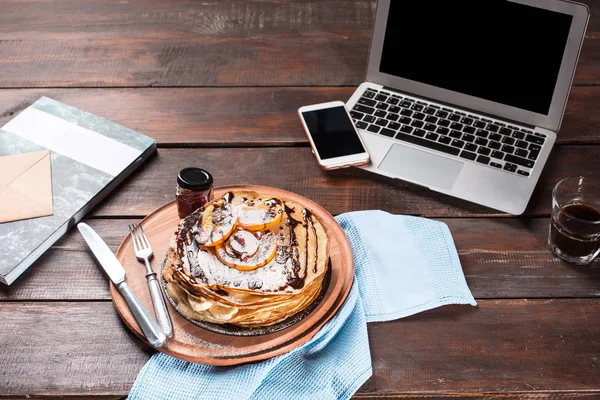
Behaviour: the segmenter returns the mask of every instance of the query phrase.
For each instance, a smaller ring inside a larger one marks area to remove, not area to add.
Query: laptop
[[[556,139],[564,113],[589,17],[589,10],[584,4],[555,0],[459,0],[442,2],[378,0],[367,69],[366,78],[346,103],[371,158],[371,164],[362,168],[382,175],[407,181],[450,195],[515,215],[523,214]]]

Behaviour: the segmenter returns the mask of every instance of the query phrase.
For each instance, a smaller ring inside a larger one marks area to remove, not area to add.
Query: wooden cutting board
[[[186,361],[221,366],[233,365],[266,359],[289,351],[307,342],[327,321],[333,317],[345,300],[352,285],[354,273],[353,258],[350,245],[343,230],[331,215],[323,208],[313,201],[292,192],[265,186],[238,185],[215,188],[215,199],[230,191],[243,190],[255,191],[264,196],[271,196],[296,202],[308,209],[322,222],[328,237],[331,274],[329,285],[320,302],[311,313],[290,327],[276,332],[258,336],[234,336],[209,331],[187,321],[166,301],[173,322],[174,334],[165,345],[157,350]],[[154,251],[154,257],[151,261],[153,269],[159,274],[162,263],[172,237],[176,231],[180,220],[177,214],[177,204],[173,201],[156,210],[141,222]],[[146,282],[144,265],[136,259],[131,239],[128,234],[116,253],[126,272],[126,281],[148,310],[153,314],[153,309]],[[146,340],[124,300],[116,288],[111,283],[111,293],[114,305],[127,327],[141,339]]]

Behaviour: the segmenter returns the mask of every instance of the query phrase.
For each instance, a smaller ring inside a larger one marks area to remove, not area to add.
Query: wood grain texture
[[[282,146],[299,145],[308,146],[308,141],[302,128],[297,113],[298,108],[304,105],[340,100],[346,101],[354,91],[355,87],[291,88],[276,87],[272,88],[169,88],[105,89],[28,89],[0,90],[0,127],[41,96],[47,96],[122,124],[156,139],[160,146]],[[557,142],[562,144],[575,143],[600,143],[600,113],[591,112],[600,102],[600,87],[573,87]]]
[[[99,1],[81,2],[66,0],[56,2],[12,0],[5,6],[6,12],[0,16],[0,87],[32,87],[183,86],[241,86],[358,85],[364,78],[375,3],[368,1],[321,2],[311,1],[246,2],[240,1],[191,3],[162,1],[156,2],[132,1],[107,5]],[[600,51],[597,25],[594,21],[587,33],[574,84],[600,84],[600,73],[596,68]],[[598,1],[588,1],[594,15],[598,12]]]
[[[600,300],[571,299],[542,301],[532,300],[480,301],[478,308],[467,306],[447,306],[396,321],[368,324],[374,374],[357,393],[358,397],[380,397],[401,395],[466,394],[503,392],[508,394],[546,392],[550,391],[569,392],[600,391],[600,374],[597,357],[600,352],[600,327],[597,323],[600,312]],[[110,303],[16,303],[2,303],[0,314],[4,329],[0,330],[0,368],[0,385],[4,396],[47,395],[78,395],[125,396],[149,355],[139,347],[139,342],[127,333]],[[561,323],[557,323],[556,315],[561,315]],[[20,335],[13,335],[18,328]]]
[[[324,171],[319,168],[309,148],[202,148],[198,149],[162,149],[116,190],[92,214],[96,216],[144,216],[173,199],[177,174],[182,168],[193,166],[205,168],[213,174],[217,186],[236,184],[256,184],[276,187],[297,193],[317,202],[333,214],[366,209],[380,209],[391,213],[421,215],[431,217],[502,216],[506,214],[478,205],[434,192],[403,181],[390,179],[355,168],[330,171]],[[549,215],[551,188],[562,178],[572,175],[600,177],[600,171],[593,167],[600,157],[600,146],[557,146],[552,153],[524,215],[529,216]]]
[[[523,219],[451,218],[440,220],[447,224],[452,234],[469,287],[476,299],[513,298],[549,298],[600,297],[600,267],[576,267],[563,262],[552,256],[546,245],[548,224],[548,218]],[[110,300],[108,280],[94,260],[80,234],[76,230],[72,230],[10,287],[0,286],[0,301],[96,300]],[[127,224],[140,220],[119,219],[87,219],[88,223],[99,233],[114,252],[127,234]],[[155,267],[158,261],[154,258]]]

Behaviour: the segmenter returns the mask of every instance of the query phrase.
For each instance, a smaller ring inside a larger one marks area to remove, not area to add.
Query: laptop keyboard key
[[[467,143],[466,145],[465,143],[464,149],[470,151],[475,152],[477,149],[477,145],[471,143]]]
[[[541,145],[545,142],[544,138],[537,136],[531,135],[527,135],[525,138],[526,141],[537,144]]]
[[[422,111],[424,107],[422,105],[418,104],[413,104],[411,108],[413,110],[418,111]]]
[[[438,118],[430,115],[429,115],[425,118],[425,122],[431,123],[434,124],[438,121]]]
[[[374,133],[378,133],[380,130],[382,128],[376,125],[372,124],[366,129],[369,131]]]
[[[366,90],[363,94],[363,96],[371,99],[375,97],[377,93],[371,90]]]
[[[380,132],[378,132],[382,135],[390,137],[394,137],[396,135],[396,131],[386,128],[382,128]]]
[[[502,143],[504,143],[509,145],[513,145],[515,141],[516,140],[510,137],[506,136],[504,138],[503,136]]]
[[[402,111],[400,113],[401,115],[410,117],[412,116],[414,112],[408,109],[402,109]]]
[[[490,158],[488,157],[483,155],[479,155],[476,160],[479,163],[485,164],[486,165],[490,162]]]
[[[418,128],[422,128],[424,126],[424,122],[419,120],[413,120],[413,123],[412,121],[411,126],[417,127]]]
[[[528,153],[527,151],[520,148],[517,148],[515,151],[515,155],[521,157],[525,157],[529,154]]]
[[[466,126],[463,128],[463,132],[471,134],[474,134],[476,130],[474,127],[470,126]]]
[[[446,136],[441,136],[438,140],[438,142],[445,144],[449,144],[453,141],[452,140],[450,137]]]
[[[349,112],[350,113],[353,119],[357,120],[361,120],[364,116],[364,114],[353,110]]]
[[[488,136],[488,132],[480,129],[481,130],[476,130],[478,131],[474,134],[477,136],[483,138],[487,138]]]
[[[499,126],[491,124],[488,124],[487,128],[486,129],[491,132],[498,132],[499,128]]]
[[[412,121],[412,119],[405,116],[401,116],[399,120],[399,122],[403,123],[404,124],[410,124]]]
[[[374,113],[375,109],[371,107],[366,106],[359,104],[358,104],[354,106],[354,110],[370,115]]]
[[[364,117],[363,120],[369,123],[371,123],[375,122],[376,118],[374,116],[368,115]]]
[[[420,137],[424,137],[426,133],[427,132],[422,129],[416,129],[413,133],[413,135]]]
[[[366,122],[362,121],[358,121],[357,123],[356,121],[356,127],[359,129],[366,129],[368,125]]]
[[[454,122],[450,124],[450,128],[456,130],[462,130],[464,126],[464,125],[457,122]]]
[[[422,111],[426,114],[430,115],[434,115],[434,114],[436,111],[436,109],[431,107],[427,107]]]
[[[413,119],[422,120],[424,119],[426,115],[423,113],[418,112],[412,115]]]
[[[444,127],[448,127],[450,125],[450,121],[445,119],[441,119],[438,121],[438,125]]]
[[[400,101],[400,106],[401,106],[405,108],[406,108],[410,107],[412,103],[411,103],[406,100],[405,100],[401,102]]]
[[[474,122],[473,119],[467,117],[463,117],[460,121],[462,123],[466,125],[470,125]]]
[[[399,115],[397,114],[392,113],[388,113],[386,117],[388,120],[393,121],[397,121],[399,119]]]
[[[511,172],[515,172],[517,170],[517,166],[513,164],[507,163],[506,162],[503,169],[508,171]]]
[[[391,122],[388,124],[388,128],[390,129],[397,130],[399,129],[401,125],[399,123],[395,122]]]
[[[438,127],[436,131],[436,133],[442,134],[443,135],[447,135],[449,133],[449,129],[444,127]]]
[[[523,170],[519,170],[518,169],[517,174],[524,176],[528,176],[531,174],[528,172]]]
[[[451,114],[448,118],[450,120],[456,122],[460,121],[461,118],[460,115],[455,114]]]
[[[541,146],[534,144],[530,144],[529,146],[529,150],[533,151],[537,151],[537,152],[541,151]]]
[[[475,160],[477,157],[476,153],[468,152],[470,151],[464,151],[464,150],[460,153],[460,157],[463,158],[470,160]]]
[[[452,130],[449,134],[449,136],[453,138],[460,139],[462,135],[462,133],[458,131],[454,130]]]
[[[525,136],[526,135],[522,132],[518,131],[514,131],[511,136],[517,139],[523,139]]]
[[[399,133],[396,135],[396,139],[410,143],[418,145],[445,153],[457,156],[459,154],[460,150],[456,148],[439,143],[430,141],[416,136]]]
[[[451,143],[451,146],[459,148],[462,148],[464,146],[465,142],[461,140],[455,139],[453,139]]]
[[[512,130],[508,128],[501,128],[500,131],[501,134],[509,136],[512,134]]]
[[[387,112],[380,110],[376,110],[378,111],[375,111],[374,115],[377,117],[381,118],[385,118],[387,116]]]
[[[437,134],[430,132],[428,132],[425,137],[425,138],[430,140],[435,141],[437,140],[439,136]]]
[[[480,129],[485,127],[487,125],[482,121],[475,121],[473,125],[476,128],[480,128]]]
[[[475,140],[475,136],[467,134],[464,134],[462,138],[462,140],[466,141],[467,142],[473,142]]]
[[[495,158],[499,160],[502,160],[505,154],[499,151],[495,150],[491,152],[491,157]]]
[[[537,151],[532,151],[534,150],[530,151],[529,156],[527,157],[528,159],[533,161],[537,160],[538,156],[539,156],[539,152]]]
[[[512,154],[514,150],[514,147],[506,144],[502,146],[501,150],[506,153]]]
[[[478,154],[486,155],[484,156],[490,155],[491,150],[488,148],[480,146],[477,151]]]
[[[426,125],[425,123],[424,129],[428,131],[433,132],[436,130],[437,126],[431,123],[427,123]]]
[[[389,107],[389,105],[385,103],[382,102],[378,103],[375,107],[378,109],[383,110],[387,110]]]
[[[440,110],[436,112],[435,116],[441,118],[447,118],[448,116],[448,112]]]
[[[381,127],[386,127],[388,123],[388,121],[384,119],[379,119],[376,121],[376,125],[383,126]]]
[[[377,103],[377,101],[370,99],[362,97],[358,100],[359,105],[360,104],[361,104],[372,107],[376,105]]]
[[[497,150],[501,148],[501,143],[489,140],[488,147],[492,149]]]
[[[491,162],[489,165],[496,168],[502,168],[502,165],[494,162]]]
[[[401,132],[409,134],[413,132],[414,128],[407,125],[403,125],[400,130]]]
[[[375,100],[381,101],[385,102],[388,98],[388,97],[382,94],[378,94],[375,98]]]
[[[400,100],[397,98],[390,97],[387,101],[387,103],[391,105],[395,105],[398,104]]]
[[[399,114],[402,109],[400,107],[394,106],[390,106],[392,107],[389,107],[388,111],[394,113]]]
[[[528,168],[532,168],[534,166],[534,162],[530,160],[510,154],[505,155],[505,161],[507,161],[518,165],[524,167]]]
[[[489,137],[490,140],[499,141],[497,142],[501,141],[502,137],[500,134],[495,133],[491,133],[489,136]]]
[[[528,145],[527,141],[517,140],[515,144],[515,146],[520,148],[523,149],[527,149]]]
[[[475,144],[482,146],[487,146],[488,142],[488,140],[483,138],[479,138],[479,137],[475,139]]]

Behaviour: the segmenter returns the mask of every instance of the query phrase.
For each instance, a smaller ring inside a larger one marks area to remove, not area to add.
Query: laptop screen
[[[405,1],[391,0],[380,65],[380,72],[473,96],[546,115],[549,111],[572,21],[571,15],[537,8],[503,0],[465,0],[430,2],[417,0]]]

